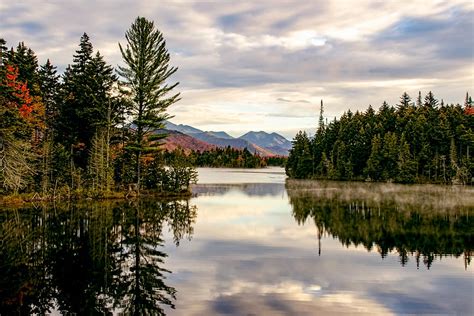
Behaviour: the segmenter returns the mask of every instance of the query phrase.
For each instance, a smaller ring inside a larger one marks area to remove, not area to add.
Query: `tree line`
[[[394,107],[384,102],[377,112],[371,106],[364,112],[345,112],[340,118],[328,123],[323,120],[324,109],[321,101],[319,125],[313,138],[305,132],[300,132],[295,136],[286,167],[287,175],[293,178],[308,179],[358,180],[409,183],[448,183],[473,184],[474,172],[474,158],[472,153],[474,146],[474,110],[471,97],[467,94],[463,105],[445,104],[443,100],[437,100],[431,90],[423,99],[420,91],[414,102],[406,92],[402,95],[398,104]]]
[[[44,196],[55,196],[59,192],[100,192],[108,192],[132,182],[140,189],[150,161],[159,149],[160,139],[167,135],[151,133],[157,129],[164,128],[164,121],[169,118],[167,108],[179,100],[179,94],[172,91],[179,83],[167,83],[178,68],[170,66],[170,55],[165,45],[164,37],[153,22],[139,16],[125,33],[126,45],[119,45],[124,64],[115,69],[105,61],[99,50],[95,52],[89,36],[85,33],[81,36],[78,49],[74,53],[72,63],[67,66],[63,74],[59,75],[56,66],[48,59],[44,65],[39,65],[36,53],[22,42],[8,50],[6,41],[0,38],[0,193],[37,192]],[[188,173],[192,171],[189,166],[179,166],[180,173]],[[148,178],[148,187],[156,187],[162,184],[150,185]]]
[[[216,148],[202,151],[194,150],[187,152],[180,148],[170,151],[165,151],[161,152],[161,158],[165,165],[169,165],[178,158],[182,157],[191,165],[197,167],[214,167],[237,168],[263,168],[267,166],[284,166],[287,157],[274,156],[270,157],[263,157],[257,154],[253,154],[246,148],[242,149],[238,149],[228,146],[223,148]]]

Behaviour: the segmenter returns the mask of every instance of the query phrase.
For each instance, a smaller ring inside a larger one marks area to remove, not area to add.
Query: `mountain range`
[[[257,132],[251,131],[241,136],[236,138],[223,131],[204,131],[188,125],[177,124],[167,121],[166,126],[169,135],[165,140],[165,149],[172,150],[178,147],[188,150],[197,150],[201,151],[219,147],[231,147],[239,149],[247,148],[251,153],[256,153],[262,156],[287,156],[289,151],[292,147],[292,143],[284,137],[276,133],[269,133],[262,131]]]

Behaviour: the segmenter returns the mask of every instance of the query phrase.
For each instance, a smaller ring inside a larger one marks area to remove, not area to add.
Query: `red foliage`
[[[5,84],[10,90],[15,102],[9,103],[17,107],[20,114],[23,118],[29,117],[33,110],[33,99],[30,95],[30,92],[28,88],[26,83],[18,81],[18,67],[11,65],[7,65],[6,68]]]
[[[202,141],[188,135],[183,134],[179,133],[170,132],[164,140],[164,144],[162,148],[167,150],[172,151],[178,148],[184,149],[185,152],[188,153],[192,150],[199,151],[203,151],[210,150],[216,148],[216,146]]]
[[[468,115],[474,115],[474,108],[470,106],[468,107],[466,107],[465,110],[465,114]]]

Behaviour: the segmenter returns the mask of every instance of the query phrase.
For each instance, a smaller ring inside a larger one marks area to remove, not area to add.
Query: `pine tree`
[[[123,79],[123,90],[129,93],[132,103],[129,111],[133,119],[132,123],[135,130],[134,142],[128,148],[136,153],[137,183],[140,188],[140,162],[142,154],[155,150],[149,142],[160,137],[144,139],[153,131],[164,127],[164,121],[170,117],[166,112],[168,107],[179,100],[179,93],[169,96],[169,94],[179,83],[168,85],[167,81],[178,69],[169,65],[170,57],[162,32],[155,28],[154,23],[138,16],[125,35],[127,43],[126,47],[119,46],[125,65],[119,67],[118,73]],[[166,135],[162,134],[161,138]]]
[[[421,91],[419,91],[416,103],[416,107],[420,108],[423,104],[422,102],[422,98]]]
[[[400,102],[398,105],[398,109],[402,111],[406,110],[410,105],[411,103],[411,99],[409,95],[405,92],[401,95]]]
[[[113,90],[113,86],[117,81],[117,77],[115,76],[113,68],[105,62],[102,56],[97,52],[88,65],[86,70],[89,80],[87,87],[87,95],[90,101],[90,108],[87,114],[90,116],[90,125],[97,127],[105,127],[108,121],[107,116],[109,105],[112,101],[111,91]]]
[[[459,173],[458,175],[459,168],[458,163],[456,146],[454,138],[451,138],[450,149],[450,154],[449,154],[451,174],[453,181],[459,181]]]
[[[24,42],[20,42],[17,47],[15,52],[11,53],[9,56],[10,59],[9,62],[19,67],[19,74],[18,79],[26,83],[32,95],[39,95],[38,78],[38,61],[37,57],[32,49],[27,47]]]
[[[384,135],[383,142],[383,151],[384,157],[383,161],[384,169],[383,177],[387,180],[394,180],[396,176],[397,169],[398,147],[398,140],[397,135],[393,132],[389,131]]]
[[[6,45],[6,41],[2,38],[0,38],[0,74],[2,74],[1,70],[5,65],[8,59],[8,49]]]
[[[59,83],[59,77],[55,68],[48,59],[46,63],[40,67],[39,74],[39,82],[41,95],[45,109],[44,114],[45,128],[42,152],[41,185],[43,193],[46,194],[54,180],[53,167],[54,133],[54,129],[58,113],[59,93],[60,86]]]
[[[406,139],[405,134],[406,133],[402,133],[399,146],[399,152],[397,164],[398,167],[397,172],[397,182],[404,183],[414,183],[415,181],[416,168],[416,164],[410,152],[410,148],[409,144]]]
[[[49,58],[44,65],[40,66],[39,75],[40,87],[42,100],[45,105],[45,111],[47,120],[47,124],[50,128],[53,124],[53,121],[58,111],[57,107],[58,103],[60,85],[59,82],[59,75],[57,75],[57,68],[51,64]]]
[[[318,130],[317,128],[318,133],[322,133],[324,130],[325,129],[324,118],[323,114],[324,114],[323,100],[321,100],[320,111],[319,117]]]
[[[433,94],[430,90],[427,95],[425,97],[424,102],[424,106],[428,108],[436,108],[438,104],[438,99],[437,101]]]
[[[63,143],[67,148],[71,148],[71,151],[76,158],[76,162],[80,167],[85,168],[87,159],[87,152],[85,149],[90,145],[94,132],[88,123],[86,112],[89,106],[90,100],[88,94],[90,90],[88,86],[90,80],[86,71],[88,65],[92,59],[92,45],[87,34],[85,33],[81,36],[79,48],[73,58],[73,64],[68,66],[65,71],[63,77],[62,102],[60,111],[59,124],[59,134],[63,136],[58,140]]]
[[[80,39],[79,49],[78,49],[73,57],[73,63],[72,70],[76,73],[85,74],[87,65],[92,59],[93,49],[89,36],[84,32]]]
[[[106,127],[109,121],[112,98],[112,88],[117,79],[113,72],[113,68],[106,64],[99,52],[93,57],[93,48],[88,35],[84,33],[80,41],[79,48],[74,56],[74,63],[66,69],[64,76],[64,82],[62,92],[64,101],[61,108],[60,115],[60,127],[61,133],[70,136],[62,141],[67,147],[71,148],[77,165],[85,170],[87,165],[88,156],[88,152],[92,145],[92,141],[96,134]]]
[[[371,180],[377,181],[382,179],[383,165],[382,167],[383,162],[383,158],[382,145],[380,135],[375,135],[372,141],[372,145],[371,152],[369,158],[367,162],[367,169],[366,173]]]
[[[309,177],[312,173],[312,158],[310,146],[310,141],[305,131],[299,131],[293,140],[293,147],[289,154],[288,161],[286,166],[286,170],[287,174],[291,177],[298,178],[304,178]]]

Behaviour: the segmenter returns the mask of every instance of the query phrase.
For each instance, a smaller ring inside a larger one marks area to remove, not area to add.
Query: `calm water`
[[[188,201],[165,201],[151,200],[47,206],[38,205],[0,212],[0,315],[8,315],[50,312],[54,314],[111,314],[228,315],[242,315],[399,314],[473,314],[474,277],[471,259],[474,248],[474,207],[471,188],[432,187],[345,183],[286,183],[283,170],[276,168],[258,170],[208,169],[199,169],[200,183],[193,188],[194,196]]]

